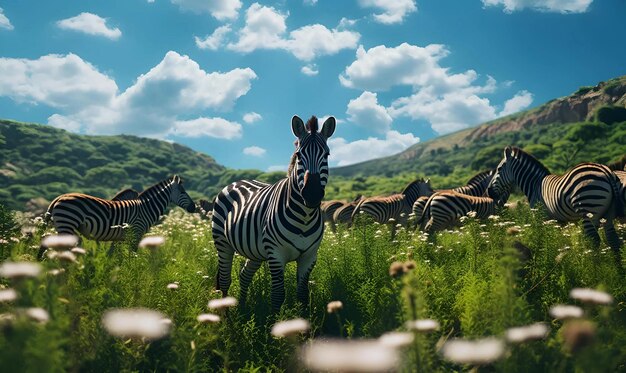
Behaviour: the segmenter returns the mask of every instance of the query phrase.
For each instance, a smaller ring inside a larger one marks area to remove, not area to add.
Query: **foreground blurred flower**
[[[78,255],[84,255],[86,254],[86,250],[82,248],[78,247],[75,247],[70,250],[70,251],[75,254]]]
[[[392,277],[399,277],[403,275],[404,273],[404,265],[401,261],[395,261],[390,265],[389,270],[389,275]]]
[[[379,343],[385,346],[395,348],[399,348],[404,347],[409,345],[413,342],[414,338],[414,334],[406,332],[390,332],[382,335],[378,338]]]
[[[534,340],[538,340],[542,339],[546,337],[549,331],[548,325],[542,322],[538,322],[530,325],[520,327],[516,327],[508,329],[505,334],[507,341],[511,343],[521,343]]]
[[[17,292],[13,289],[2,289],[4,290],[0,290],[0,303],[5,302],[11,302],[17,299]]]
[[[576,353],[593,342],[596,332],[596,327],[593,322],[585,320],[575,320],[566,322],[561,331],[564,343],[566,349],[573,353]]]
[[[49,251],[46,256],[50,259],[56,259],[60,261],[60,262],[75,263],[76,261],[76,256],[73,252],[69,251],[63,251],[59,252],[55,251]]]
[[[205,313],[197,316],[197,321],[203,323],[216,323],[220,321],[221,320],[220,316],[213,314],[209,313]]]
[[[574,318],[581,318],[583,315],[583,311],[580,307],[571,305],[556,305],[550,308],[550,315],[556,319],[562,320]]]
[[[407,273],[415,269],[417,266],[416,262],[412,260],[407,260],[409,261],[404,262],[403,267],[404,272]]]
[[[504,354],[505,346],[502,340],[492,337],[473,341],[457,339],[446,342],[441,350],[444,358],[449,361],[461,364],[469,364],[478,365],[487,364],[496,361]]]
[[[165,318],[160,312],[143,308],[130,308],[126,309],[113,309],[105,312],[102,318],[103,325],[109,334],[118,337],[129,337],[144,338],[150,340],[159,339],[165,336],[169,333],[169,326],[161,321]]]
[[[41,242],[41,246],[52,249],[66,250],[77,246],[79,240],[77,236],[71,235],[50,235],[43,238]]]
[[[41,266],[37,263],[29,262],[4,262],[0,267],[0,276],[2,277],[19,279],[20,278],[32,277],[36,277],[40,274],[41,270]]]
[[[333,313],[337,312],[343,308],[343,303],[340,301],[332,301],[327,304],[327,313]]]
[[[287,337],[307,332],[310,328],[310,325],[308,321],[301,318],[297,318],[295,319],[289,320],[276,323],[272,326],[271,333],[273,336],[278,338]]]
[[[165,238],[161,236],[151,236],[143,238],[140,242],[139,245],[140,248],[148,248],[153,249],[157,248],[165,243]]]
[[[179,287],[180,286],[176,283],[171,283],[167,285],[167,289],[173,290],[177,290]]]
[[[613,298],[610,294],[600,291],[589,288],[575,288],[570,291],[570,297],[585,303],[604,305],[608,305],[613,302]]]
[[[314,371],[364,372],[379,372],[392,370],[398,367],[400,361],[397,351],[393,348],[382,345],[377,341],[367,340],[361,341],[314,341],[309,345],[303,348],[301,352],[303,362],[306,367]]]
[[[228,297],[217,299],[210,300],[208,303],[208,308],[218,310],[236,306],[238,303],[237,299],[233,297],[228,296]]]
[[[423,333],[427,333],[435,331],[439,329],[440,325],[436,320],[430,319],[422,319],[418,320],[407,321],[406,326],[409,330],[412,330]]]
[[[31,319],[38,322],[43,323],[47,323],[49,319],[49,315],[47,311],[42,308],[37,307],[33,308],[30,308],[26,309],[26,315]]]

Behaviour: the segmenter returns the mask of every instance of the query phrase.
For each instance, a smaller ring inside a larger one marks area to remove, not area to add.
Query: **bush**
[[[621,122],[626,122],[626,108],[617,106],[602,106],[596,111],[595,116],[595,121],[600,122],[610,125]]]

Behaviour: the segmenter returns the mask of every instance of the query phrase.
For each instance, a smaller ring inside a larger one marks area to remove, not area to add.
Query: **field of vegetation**
[[[149,234],[166,238],[163,246],[132,251],[123,245],[107,256],[108,245],[83,240],[84,254],[58,255],[39,262],[41,272],[31,277],[8,276],[6,266],[0,274],[0,365],[3,371],[102,371],[305,371],[321,360],[337,369],[361,370],[368,357],[390,354],[399,371],[603,372],[626,371],[626,284],[605,244],[598,250],[592,249],[582,236],[579,224],[560,225],[547,220],[542,210],[521,203],[483,222],[468,217],[461,228],[430,237],[401,228],[391,241],[389,227],[361,220],[350,230],[327,231],[311,279],[311,303],[305,307],[295,301],[295,264],[289,264],[286,276],[287,299],[279,314],[272,314],[269,303],[270,277],[266,264],[256,275],[246,305],[211,311],[206,303],[220,296],[212,290],[218,262],[207,219],[176,209]],[[45,229],[35,220],[16,227],[14,214],[0,206],[0,261],[33,262]],[[117,337],[101,323],[108,309],[139,307],[161,312],[157,323],[164,325],[164,338]],[[367,352],[326,349],[322,354],[301,356],[302,349],[330,339],[342,341],[373,340]],[[301,317],[311,323],[308,331],[284,338],[276,337],[270,331],[277,322]],[[592,288],[606,292],[614,298],[594,304],[569,294],[572,288]],[[491,337],[467,357],[448,349],[458,339],[477,340]],[[547,333],[532,334],[527,341],[507,329],[537,323],[547,327]],[[558,304],[576,305],[568,319],[551,308]],[[417,328],[407,322],[422,319],[436,320],[438,327]],[[242,257],[235,257],[235,274],[243,263]],[[238,294],[238,281],[234,278],[231,294]],[[328,314],[327,303],[341,300],[341,308],[335,303]],[[626,230],[622,224],[617,230],[623,238]],[[406,332],[378,338],[390,332]]]

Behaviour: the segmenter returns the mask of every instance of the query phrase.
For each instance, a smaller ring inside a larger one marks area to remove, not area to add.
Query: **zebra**
[[[139,194],[136,190],[129,188],[128,189],[124,189],[119,192],[113,197],[112,196],[111,201],[131,200],[136,199],[138,198]]]
[[[388,196],[380,196],[365,198],[359,202],[352,213],[351,218],[353,222],[358,213],[362,212],[373,217],[375,221],[382,224],[387,223],[390,219],[394,219],[398,224],[406,224],[408,220],[408,215],[411,213],[414,202],[421,196],[430,195],[434,192],[430,184],[430,180],[417,179],[407,185],[401,193]]]
[[[563,175],[552,175],[544,165],[529,154],[516,147],[506,147],[504,151],[504,157],[499,164],[487,190],[487,195],[493,198],[500,204],[513,185],[519,186],[528,199],[531,207],[541,202],[545,205],[550,216],[559,221],[574,221],[582,218],[584,233],[597,247],[601,241],[598,232],[601,218],[607,219],[604,228],[607,241],[613,251],[618,267],[622,268],[620,251],[621,241],[615,230],[613,219],[624,215],[624,203],[623,198],[620,194],[623,187],[617,175],[605,165],[594,163],[583,163],[575,166]]]
[[[452,190],[447,191],[438,191],[428,198],[424,206],[422,214],[418,220],[421,224],[420,229],[425,232],[429,233],[452,227],[457,220],[471,212],[476,212],[475,218],[484,219],[491,215],[495,215],[497,206],[495,201],[491,198],[468,195]]]
[[[335,211],[333,215],[333,220],[336,224],[340,223],[345,225],[350,226],[352,222],[352,214],[355,208],[362,199],[364,199],[363,195],[358,195],[353,201],[344,205]]]
[[[466,185],[451,189],[451,191],[473,196],[483,196],[496,170],[486,170],[475,175],[468,181]],[[413,203],[412,212],[414,216],[415,222],[413,226],[415,230],[421,223],[421,219],[425,207],[431,195],[426,196],[421,196]]]
[[[254,275],[264,261],[268,262],[272,281],[271,304],[274,311],[279,310],[284,301],[284,270],[287,262],[297,261],[297,299],[308,306],[308,279],[317,259],[317,252],[323,236],[324,229],[323,218],[320,207],[328,180],[328,163],[329,151],[327,140],[334,132],[337,123],[334,117],[328,117],[318,133],[318,119],[313,115],[306,124],[297,116],[293,116],[291,123],[292,132],[296,138],[295,144],[296,148],[292,156],[286,177],[273,184],[252,180],[237,181],[224,188],[215,199],[212,220],[212,233],[218,256],[218,270],[216,278],[216,289],[221,291],[223,296],[227,296],[231,281],[231,270],[234,253],[240,254],[247,259],[240,273],[240,300],[245,303],[249,286]]]
[[[332,200],[328,201],[323,201],[320,206],[322,211],[324,221],[329,223],[332,231],[335,232],[336,228],[335,222],[333,218],[335,211],[347,204],[349,204],[345,201],[339,200]]]
[[[171,201],[189,212],[195,212],[195,204],[184,188],[181,179],[177,174],[156,184],[137,195],[137,199],[108,200],[80,193],[72,193],[60,195],[51,202],[44,217],[45,222],[52,221],[56,231],[60,235],[74,235],[78,233],[87,238],[102,241],[123,241],[127,236],[126,225],[132,234],[131,247],[136,248],[140,238],[156,223]],[[38,255],[40,259],[45,251],[45,247],[41,247]]]
[[[204,199],[200,199],[198,203],[197,209],[200,214],[201,219],[210,220],[211,218],[214,204],[213,201],[209,201]]]

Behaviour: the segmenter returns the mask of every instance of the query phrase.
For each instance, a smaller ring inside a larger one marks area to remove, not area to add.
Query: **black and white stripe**
[[[317,118],[313,117],[305,124],[295,115],[292,119],[292,131],[297,138],[295,151],[286,178],[273,184],[244,180],[233,183],[222,190],[216,198],[213,211],[212,226],[213,236],[219,259],[216,287],[226,296],[230,287],[232,262],[235,252],[248,259],[240,274],[240,299],[245,302],[249,285],[255,273],[264,261],[268,262],[272,280],[271,305],[278,310],[284,301],[284,270],[287,262],[297,261],[297,296],[304,304],[308,304],[308,279],[317,258],[317,252],[323,236],[324,227],[320,204],[325,192],[325,186],[328,180],[328,161],[329,151],[327,140],[335,130],[335,120],[332,116],[325,121],[320,132],[317,131]]]
[[[471,212],[476,212],[476,218],[483,219],[495,214],[497,206],[493,199],[488,197],[480,197],[459,193],[450,189],[450,191],[440,191],[433,194],[427,201],[424,207],[423,212],[419,220],[421,224],[421,230],[430,233],[444,229],[450,228],[462,217],[467,215]]]
[[[101,241],[120,241],[125,239],[127,232],[131,232],[137,242],[158,220],[170,203],[174,203],[190,212],[195,211],[195,204],[186,192],[179,176],[175,175],[158,183],[141,193],[134,199],[123,199],[133,195],[126,190],[116,194],[116,200],[108,200],[84,194],[76,193],[63,194],[52,201],[45,215],[47,221],[51,220],[58,234],[69,234],[74,235],[78,233],[90,239]]]
[[[574,221],[582,219],[584,232],[597,246],[600,242],[598,228],[600,224],[600,219],[605,218],[604,228],[608,243],[614,251],[616,259],[621,263],[620,249],[621,241],[616,232],[613,223],[614,218],[624,215],[623,198],[620,194],[623,187],[617,175],[605,165],[594,163],[581,163],[562,175],[556,175],[550,174],[549,170],[533,157],[519,148],[507,147],[504,151],[504,157],[498,166],[495,174],[488,188],[487,194],[502,204],[503,198],[513,185],[519,186],[528,199],[531,207],[540,201],[544,204],[552,218],[561,221]]]

